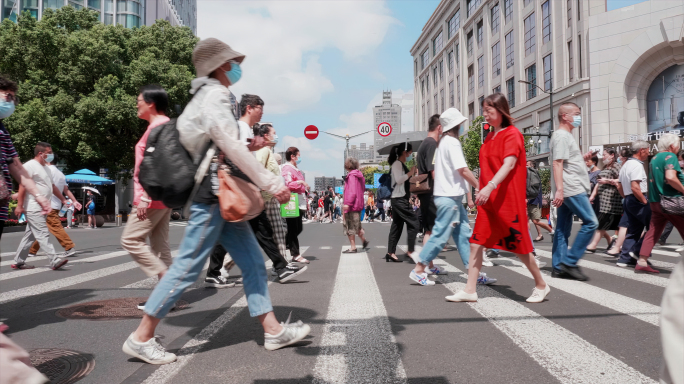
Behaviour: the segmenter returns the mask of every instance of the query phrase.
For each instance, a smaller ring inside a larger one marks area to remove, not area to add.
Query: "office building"
[[[383,91],[383,95],[382,104],[373,108],[374,122],[373,130],[374,140],[374,148],[377,150],[383,147],[385,143],[392,142],[397,134],[398,135],[401,131],[402,117],[402,106],[394,103],[392,99],[392,91]],[[378,133],[378,126],[382,123],[389,123],[391,127],[391,133],[387,136],[383,136]],[[376,159],[386,158],[388,156],[381,156],[376,153],[374,155]]]
[[[24,11],[29,11],[34,18],[41,19],[44,9],[55,9],[70,5],[77,9],[87,8],[98,12],[101,21],[105,24],[110,25],[115,23],[120,24],[127,28],[139,27],[143,25],[152,25],[158,19],[168,20],[173,26],[188,26],[196,34],[197,17],[196,0],[116,0],[69,0],[0,0],[2,5],[0,9],[0,19],[8,18],[16,21],[16,15]]]
[[[328,187],[333,187],[333,188],[344,185],[344,181],[340,178],[332,177],[314,177],[314,187],[315,191],[320,191],[327,190]]]
[[[371,160],[375,159],[376,154],[375,152],[374,145],[367,146],[367,143],[360,143],[360,145],[351,145],[349,150],[345,154],[344,158],[351,157],[356,159],[360,161],[360,162],[366,160]]]

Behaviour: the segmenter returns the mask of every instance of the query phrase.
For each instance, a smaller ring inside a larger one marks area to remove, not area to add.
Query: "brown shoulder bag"
[[[422,174],[413,176],[409,179],[410,189],[410,193],[418,195],[419,194],[429,193],[431,190],[429,184],[428,178],[428,174]]]
[[[256,217],[264,210],[264,203],[259,188],[252,184],[238,177],[234,177],[228,167],[222,160],[223,156],[219,156],[220,164],[217,173],[218,177],[219,189],[218,196],[221,215],[226,222],[244,222]]]

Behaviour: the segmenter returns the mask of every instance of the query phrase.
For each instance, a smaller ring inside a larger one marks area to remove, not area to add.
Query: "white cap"
[[[439,118],[441,124],[444,132],[448,131],[461,124],[467,120],[461,113],[458,109],[452,107],[448,109],[441,114]]]

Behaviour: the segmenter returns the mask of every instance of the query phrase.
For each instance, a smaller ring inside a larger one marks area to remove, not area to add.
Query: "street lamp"
[[[550,113],[549,128],[548,137],[551,137],[553,132],[553,97],[552,86],[550,83],[550,88],[548,92],[537,85],[530,82],[522,80],[518,80],[519,83],[524,83],[524,84],[536,86],[540,91],[549,95],[550,104],[549,109],[550,107]],[[536,134],[522,134],[525,136],[540,136],[542,135]]]
[[[339,135],[327,132],[324,131],[323,133],[339,138],[345,139],[346,141],[345,159],[345,161],[349,151],[349,143],[350,139],[359,136],[372,132],[374,131],[372,130],[355,135],[351,136],[348,133],[344,136]]]

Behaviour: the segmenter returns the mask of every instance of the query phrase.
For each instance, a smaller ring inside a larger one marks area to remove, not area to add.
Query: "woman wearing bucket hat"
[[[470,254],[470,248],[469,239],[472,233],[466,210],[462,202],[469,188],[467,183],[477,188],[477,180],[469,169],[465,160],[461,144],[457,137],[460,125],[467,120],[456,108],[449,108],[439,118],[440,126],[436,130],[443,131],[443,135],[438,144],[434,161],[434,202],[436,206],[437,214],[431,235],[421,251],[416,261],[416,265],[409,275],[410,279],[422,285],[435,285],[434,281],[428,279],[428,274],[434,275],[447,273],[441,268],[430,264],[444,247],[451,236],[456,244],[464,266],[468,269]],[[496,283],[496,279],[490,278],[481,272],[478,282],[482,284]]]
[[[476,285],[480,277],[479,273],[482,265],[484,248],[493,248],[502,249],[516,254],[526,266],[534,278],[536,286],[526,302],[537,303],[542,302],[550,290],[543,279],[532,253],[533,247],[528,225],[526,201],[526,157],[523,137],[520,131],[512,125],[508,102],[502,93],[494,93],[483,100],[483,110],[485,119],[493,128],[485,139],[479,154],[480,174],[479,182],[480,188],[476,196],[476,203],[478,207],[478,214],[471,240],[471,253],[467,284],[465,289],[445,298],[449,301],[477,301]]]
[[[220,244],[228,251],[242,271],[244,288],[251,317],[258,317],[265,331],[264,347],[268,350],[274,350],[301,341],[310,331],[309,326],[299,322],[292,324],[278,322],[274,314],[268,290],[266,270],[257,242],[248,222],[225,222],[221,216],[217,197],[212,188],[212,172],[203,180],[191,206],[191,215],[177,256],[146,302],[143,319],[135,332],[130,335],[122,347],[124,352],[151,364],[166,364],[176,360],[176,356],[166,351],[155,336],[155,330],[160,320],[166,316],[185,289],[196,281],[215,245]],[[193,52],[193,62],[198,75],[191,84],[194,96],[178,120],[177,125],[181,142],[190,155],[199,159],[206,158],[206,144],[211,140],[223,154],[261,189],[271,194],[282,203],[289,201],[290,192],[283,184],[282,179],[265,169],[249,151],[259,149],[258,141],[248,148],[239,139],[238,126],[231,110],[228,87],[239,80],[241,73],[240,65],[245,56],[232,50],[228,45],[214,38],[199,41]]]

